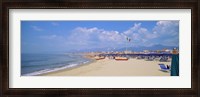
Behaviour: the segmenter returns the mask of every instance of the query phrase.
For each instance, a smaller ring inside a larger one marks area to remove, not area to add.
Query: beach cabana
[[[179,54],[174,54],[172,55],[171,68],[171,76],[179,76]]]

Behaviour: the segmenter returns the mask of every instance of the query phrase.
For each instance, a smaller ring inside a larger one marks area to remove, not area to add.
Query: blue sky
[[[118,48],[125,47],[127,42],[126,38],[128,37],[132,40],[128,44],[129,47],[140,46],[150,46],[158,44],[169,46],[178,46],[179,40],[179,21],[21,21],[21,45],[22,53],[31,53],[54,52],[62,52],[75,50],[99,48]]]

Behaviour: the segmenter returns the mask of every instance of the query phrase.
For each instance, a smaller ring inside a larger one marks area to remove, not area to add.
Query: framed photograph
[[[2,77],[1,86],[3,96],[13,95],[33,96],[38,95],[43,96],[50,95],[57,96],[62,95],[95,96],[105,95],[109,96],[114,95],[123,95],[142,96],[146,97],[147,95],[156,97],[160,95],[167,96],[182,96],[187,95],[192,97],[198,95],[199,87],[198,61],[199,57],[199,42],[198,38],[199,32],[198,23],[198,1],[178,1],[168,2],[166,1],[148,2],[144,0],[140,1],[90,1],[72,1],[58,2],[32,1],[22,2],[18,1],[2,1],[2,22],[1,44],[2,48],[1,69]]]

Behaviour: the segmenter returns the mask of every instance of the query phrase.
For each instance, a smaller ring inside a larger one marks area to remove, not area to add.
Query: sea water
[[[50,72],[52,72],[68,68],[70,68],[85,64],[92,61],[91,59],[88,59],[82,56],[84,55],[80,54],[67,53],[65,54],[21,54],[21,75],[24,76],[29,76],[42,74]]]

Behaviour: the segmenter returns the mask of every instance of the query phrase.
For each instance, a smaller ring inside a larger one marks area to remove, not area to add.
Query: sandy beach
[[[158,64],[160,64],[162,63],[166,65],[171,65],[171,62],[167,62],[151,61],[146,61],[143,59],[130,59],[127,61],[118,61],[111,59],[104,59],[100,60],[97,60],[91,63],[87,64],[77,67],[69,69],[62,70],[54,72],[46,73],[47,74],[42,74],[42,76],[170,76],[170,72],[166,72],[160,71],[160,68]]]

